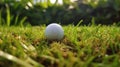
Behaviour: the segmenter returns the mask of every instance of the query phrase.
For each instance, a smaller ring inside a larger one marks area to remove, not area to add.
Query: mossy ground
[[[60,41],[49,41],[45,38],[44,33],[46,26],[27,27],[18,27],[12,26],[10,27],[0,26],[0,67],[42,67],[42,66],[49,67],[119,67],[120,61],[120,27],[114,26],[116,25],[106,26],[99,25],[97,26],[79,26],[70,25],[66,26],[63,26],[64,31],[65,35],[63,39]]]

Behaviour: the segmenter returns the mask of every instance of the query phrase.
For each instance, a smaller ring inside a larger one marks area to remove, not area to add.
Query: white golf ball
[[[64,36],[64,31],[61,25],[55,23],[51,23],[53,24],[49,24],[46,28],[45,33],[45,35],[48,40],[61,40]]]

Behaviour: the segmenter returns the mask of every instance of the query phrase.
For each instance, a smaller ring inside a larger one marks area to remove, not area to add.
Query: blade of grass
[[[33,67],[33,66],[17,58],[16,57],[4,52],[0,50],[0,56],[9,60],[17,63],[25,67]]]
[[[80,27],[79,26],[83,21],[84,20],[80,20],[78,24],[77,23],[76,27]]]
[[[20,26],[23,26],[24,23],[27,18],[28,17],[23,17],[20,22]]]
[[[15,18],[15,25],[17,25],[18,21],[19,13]]]
[[[59,62],[59,59],[57,59],[53,57],[45,55],[41,55],[42,58],[44,58],[48,59],[52,61]]]
[[[11,18],[9,6],[6,4],[6,6],[7,10],[6,8],[7,17],[6,18],[7,26],[10,26],[10,23],[11,19],[10,21]]]
[[[0,26],[2,23],[2,12],[1,14],[2,10],[0,10]]]
[[[95,17],[92,17],[92,21],[91,19],[92,26],[95,26]]]
[[[36,50],[32,45],[27,45],[21,42],[20,42],[24,49],[25,48],[27,53],[28,51],[30,55],[32,52],[32,55],[35,54]],[[26,61],[27,61],[34,65],[34,66],[38,66],[43,67],[43,65],[41,64],[39,64],[35,61],[28,57]]]
[[[41,64],[40,64],[28,57],[27,60],[27,61],[36,67],[36,66],[39,67],[45,67]]]

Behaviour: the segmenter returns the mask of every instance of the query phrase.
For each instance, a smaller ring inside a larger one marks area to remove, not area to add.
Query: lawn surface
[[[63,39],[60,41],[49,41],[45,38],[44,33],[46,26],[27,27],[17,27],[11,26],[13,27],[8,27],[0,26],[0,67],[119,67],[120,61],[120,27],[114,26],[116,25],[108,26],[100,26],[102,25],[94,26],[77,26],[69,25],[67,26],[63,26],[64,31],[65,35]]]

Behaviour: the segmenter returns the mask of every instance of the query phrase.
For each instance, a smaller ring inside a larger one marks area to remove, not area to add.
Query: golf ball
[[[61,25],[60,25],[56,23],[51,23],[53,24],[49,24],[46,28],[45,33],[46,38],[49,40],[61,40],[64,36],[64,31]]]

